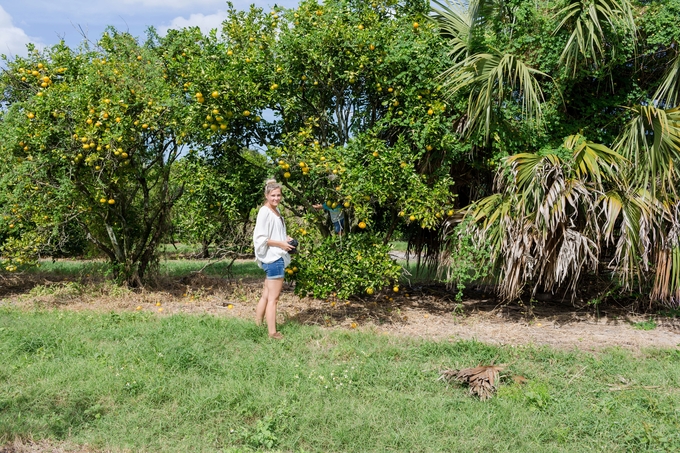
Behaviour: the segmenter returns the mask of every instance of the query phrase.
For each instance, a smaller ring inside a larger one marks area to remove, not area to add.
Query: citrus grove
[[[600,0],[482,1],[467,2],[302,0],[296,8],[229,10],[220,30],[205,34],[196,27],[170,31],[162,37],[151,31],[145,42],[111,28],[95,42],[73,49],[62,43],[41,51],[31,47],[27,58],[4,59],[0,124],[0,233],[3,272],[14,272],[42,257],[88,253],[108,258],[118,280],[140,286],[155,268],[160,243],[177,240],[201,244],[206,258],[211,251],[247,253],[249,229],[265,177],[274,177],[284,185],[284,204],[289,233],[301,242],[288,274],[299,293],[323,297],[399,291],[403,269],[389,254],[389,242],[404,238],[425,262],[438,265],[440,279],[461,288],[471,279],[488,278],[503,298],[514,299],[538,291],[576,293],[579,280],[602,271],[617,292],[651,293],[650,300],[674,305],[680,296],[677,182],[679,73],[679,0],[662,3]],[[333,236],[329,216],[313,205],[343,209],[345,234]]]

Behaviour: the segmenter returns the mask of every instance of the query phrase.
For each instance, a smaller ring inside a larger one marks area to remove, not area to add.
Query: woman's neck
[[[272,206],[272,205],[267,202],[265,204],[266,208],[267,207],[278,215],[279,214],[278,211],[277,207]]]

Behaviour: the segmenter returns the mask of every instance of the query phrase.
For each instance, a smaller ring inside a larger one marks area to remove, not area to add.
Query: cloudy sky
[[[142,36],[149,26],[154,26],[162,32],[168,28],[179,28],[189,26],[199,26],[206,31],[212,28],[217,28],[225,16],[227,7],[226,0],[0,0],[0,54],[15,55],[25,55],[25,44],[31,42],[42,46],[56,43],[63,38],[70,45],[76,45],[83,39],[81,29],[92,39],[96,39],[109,24],[121,30],[129,30],[133,35]],[[265,8],[275,5],[291,7],[297,4],[297,0],[232,0],[237,9],[246,9],[252,3]]]

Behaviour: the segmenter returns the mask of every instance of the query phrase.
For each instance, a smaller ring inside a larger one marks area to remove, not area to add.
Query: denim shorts
[[[262,267],[266,274],[266,279],[280,279],[284,278],[284,262],[283,258],[279,258],[279,259],[271,263],[262,263]]]
[[[338,221],[334,222],[333,223],[334,229],[336,234],[338,234],[344,230],[344,218],[343,218]]]

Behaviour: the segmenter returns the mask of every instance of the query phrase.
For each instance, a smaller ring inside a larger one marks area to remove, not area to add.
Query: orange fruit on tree
[[[360,227],[358,228],[364,229],[368,226],[367,225],[364,221],[360,221],[362,222],[359,222],[358,226]]]

